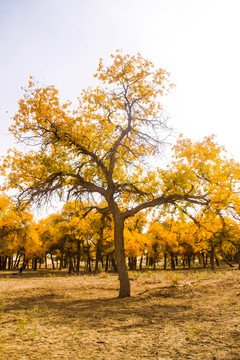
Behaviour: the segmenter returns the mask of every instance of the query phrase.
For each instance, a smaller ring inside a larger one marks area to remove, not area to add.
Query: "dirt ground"
[[[205,271],[187,271],[131,272],[132,298],[118,299],[118,275],[105,273],[89,276],[70,276],[57,272],[51,273],[42,271],[26,272],[21,276],[13,276],[11,272],[0,272],[0,359],[5,360],[45,359],[112,360],[142,359],[173,360],[193,359],[202,360],[240,360],[240,271],[224,269],[215,272]]]

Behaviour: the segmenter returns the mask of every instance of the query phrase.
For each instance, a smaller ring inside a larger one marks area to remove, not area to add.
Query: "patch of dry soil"
[[[194,273],[186,272],[178,275],[168,272],[137,274],[131,274],[132,298],[118,299],[118,280],[116,275],[75,276],[55,277],[30,272],[16,278],[6,272],[0,274],[0,359],[5,360],[38,360],[51,359],[66,360],[72,359],[85,360],[115,360],[140,359],[173,360],[177,359],[218,360],[240,360],[240,272],[235,271],[206,273],[199,276]]]

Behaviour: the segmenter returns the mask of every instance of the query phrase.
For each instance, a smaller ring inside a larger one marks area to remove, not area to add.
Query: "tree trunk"
[[[235,255],[235,259],[238,265],[238,270],[240,270],[240,249],[238,249],[237,253]]]
[[[37,269],[37,263],[38,259],[37,258],[33,258],[32,261],[32,268],[35,272]]]
[[[12,269],[12,265],[13,261],[12,257],[9,256],[8,261],[8,270],[11,270]]]
[[[90,250],[90,246],[87,246],[87,265],[89,272],[92,272],[91,261]]]
[[[108,272],[109,256],[107,254],[106,256],[105,268],[105,272]]]
[[[95,269],[95,273],[98,272],[99,269],[98,268],[99,261],[101,260],[103,248],[103,236],[105,224],[106,218],[106,214],[102,214],[101,219],[101,225],[99,231],[99,236],[97,240],[96,248],[96,252]]]
[[[210,253],[210,258],[211,270],[214,270],[215,269],[214,262],[214,250],[215,249],[211,248]]]
[[[63,266],[63,256],[64,256],[62,251],[61,255],[60,260],[59,270],[62,270]]]
[[[178,267],[178,257],[176,255],[175,260],[176,267]]]
[[[120,283],[119,298],[123,298],[131,296],[130,295],[130,283],[127,270],[126,261],[125,262],[124,240],[123,234],[124,228],[124,220],[121,216],[120,213],[118,216],[114,216],[114,236],[115,248],[115,252],[117,267],[119,278]]]
[[[206,262],[205,263],[207,267],[208,264],[208,253],[206,253]]]
[[[156,260],[157,259],[153,258],[153,269],[155,272],[156,268]]]
[[[21,256],[18,252],[17,253],[13,267],[13,269],[16,269],[17,267],[17,263],[18,263]]]
[[[203,267],[206,268],[205,254],[203,253],[202,252],[202,257]]]
[[[94,272],[97,273],[99,269],[98,266],[101,256],[102,248],[101,242],[100,244],[99,241],[97,241],[96,250],[95,268]]]
[[[76,270],[77,274],[79,273],[80,269],[80,254],[81,256],[80,251],[80,244],[81,246],[80,241],[78,238],[77,243],[77,255]]]
[[[54,260],[52,254],[51,255],[52,269],[55,270]]]
[[[223,259],[230,267],[234,267],[235,266],[231,264],[231,263],[227,258],[222,250],[221,251],[221,255]]]
[[[6,270],[7,264],[7,256],[3,256],[3,259],[2,270]]]
[[[71,253],[68,254],[69,258],[69,266],[68,273],[70,274],[74,272],[74,269],[72,257]]]
[[[202,264],[202,260],[200,256],[200,254],[197,255],[198,259],[198,264],[201,265]]]
[[[175,266],[174,255],[173,253],[170,253],[171,259],[171,269],[174,270],[175,270]]]
[[[149,263],[149,257],[147,252],[146,257],[146,262],[145,266],[148,267]]]
[[[167,254],[165,251],[164,256],[164,270],[166,270],[167,266]]]

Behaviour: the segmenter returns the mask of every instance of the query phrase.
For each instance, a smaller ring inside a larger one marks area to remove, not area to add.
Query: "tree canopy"
[[[151,61],[145,59],[139,54],[131,56],[118,51],[111,57],[111,64],[106,66],[101,58],[95,76],[99,83],[97,87],[83,90],[79,97],[78,107],[73,110],[70,103],[60,104],[58,91],[53,86],[41,87],[31,76],[29,85],[19,103],[19,109],[13,120],[10,130],[19,142],[27,145],[29,150],[22,152],[16,149],[10,151],[3,163],[2,168],[7,176],[7,187],[18,189],[18,201],[26,203],[48,201],[55,193],[62,199],[83,201],[100,210],[104,208],[111,213],[114,225],[114,237],[117,267],[120,281],[120,297],[130,296],[130,285],[126,268],[124,246],[124,221],[144,209],[170,204],[174,205],[179,204],[184,210],[189,204],[208,205],[212,198],[209,183],[206,172],[187,150],[189,144],[183,142],[175,149],[179,159],[170,170],[162,170],[159,159],[166,137],[170,131],[162,112],[161,97],[171,89],[168,72],[163,69],[156,69]]]

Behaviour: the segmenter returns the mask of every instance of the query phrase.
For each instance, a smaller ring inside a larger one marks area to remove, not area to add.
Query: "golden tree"
[[[6,260],[8,257],[9,263],[9,268],[11,267],[11,263],[14,256],[15,256],[15,265],[18,264],[21,256],[27,257],[31,253],[32,258],[31,248],[35,247],[35,254],[39,253],[40,245],[38,237],[35,227],[32,214],[26,209],[24,211],[20,211],[16,208],[15,204],[9,198],[2,194],[0,197],[0,269],[5,269],[6,265]],[[4,265],[2,267],[1,261],[1,257],[5,258],[3,261]]]
[[[144,209],[178,201],[190,201],[198,203],[202,200],[202,194],[188,192],[178,191],[171,192],[167,188],[166,194],[161,187],[161,172],[149,169],[150,159],[158,155],[164,142],[168,128],[162,115],[161,96],[167,93],[171,86],[168,79],[169,75],[164,69],[156,69],[151,61],[145,59],[139,54],[132,56],[117,51],[112,57],[112,63],[106,67],[101,59],[96,75],[100,85],[93,89],[83,90],[79,98],[79,106],[75,111],[71,111],[70,104],[60,104],[58,92],[53,86],[39,87],[30,77],[29,86],[19,104],[19,109],[10,130],[18,140],[30,146],[29,151],[24,153],[14,150],[9,153],[3,164],[3,168],[9,168],[8,177],[8,186],[19,189],[18,199],[29,202],[46,200],[56,193],[62,198],[66,194],[69,199],[86,199],[89,195],[98,204],[105,200],[113,219],[114,227],[114,238],[116,259],[120,282],[120,297],[130,296],[130,285],[125,261],[124,244],[124,221]]]

